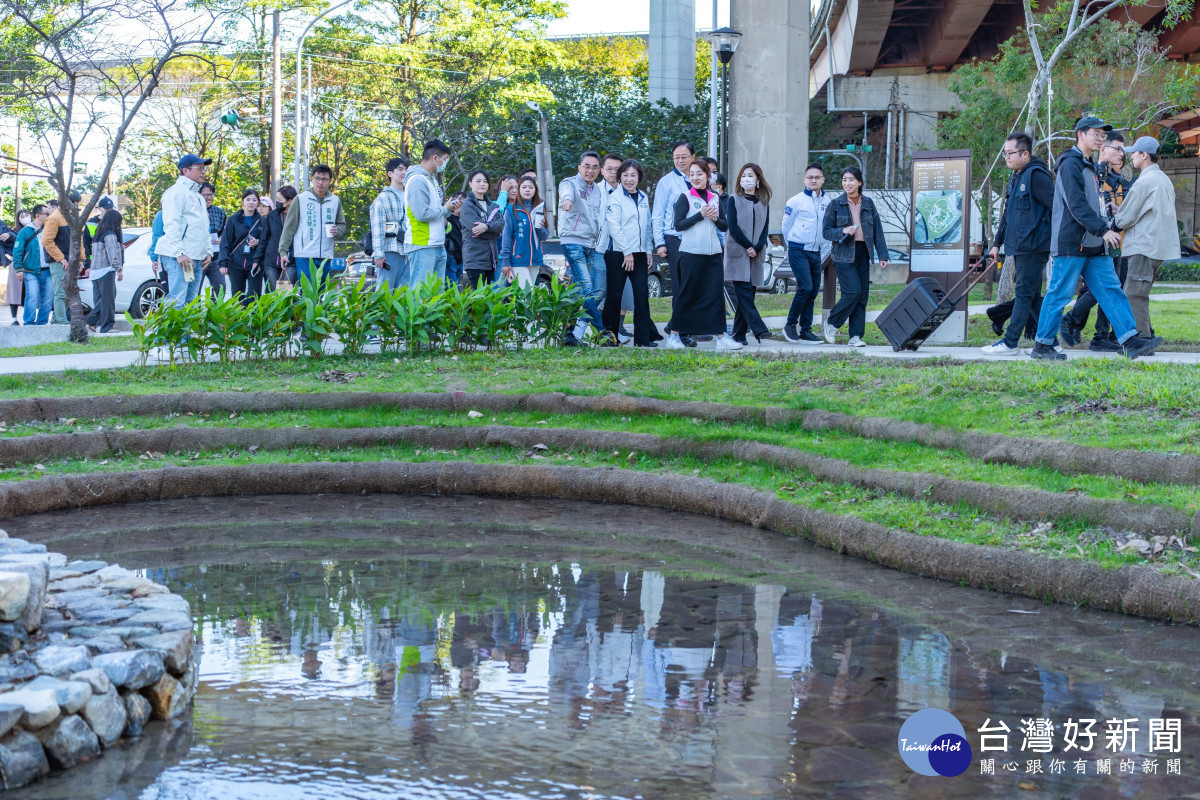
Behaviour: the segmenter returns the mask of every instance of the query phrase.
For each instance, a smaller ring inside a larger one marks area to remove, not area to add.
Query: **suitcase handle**
[[[970,284],[963,293],[952,301],[948,301],[943,298],[943,303],[949,302],[952,307],[956,305],[967,297],[972,289],[985,277],[990,270],[998,261],[989,257],[985,267],[980,272],[978,276]],[[960,280],[946,292],[945,298],[949,298],[966,282],[970,275],[969,270]]]

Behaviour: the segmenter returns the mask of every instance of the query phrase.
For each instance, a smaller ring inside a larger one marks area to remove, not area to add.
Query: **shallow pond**
[[[190,599],[201,644],[200,684],[191,721],[152,727],[145,740],[116,748],[94,763],[11,795],[24,798],[288,798],[647,798],[812,798],[1200,797],[1197,720],[1200,631],[967,589],[891,571],[738,524],[656,510],[563,501],[326,495],[176,501],[41,515],[5,523],[9,532],[77,558],[100,558],[140,570]],[[969,770],[958,778],[926,777],[910,771],[897,753],[899,727],[915,710],[945,708],[961,721],[975,754]],[[1093,749],[1064,751],[1067,720],[1097,719]],[[1150,720],[1179,720],[1179,752],[1151,747]],[[1009,726],[1007,751],[981,752],[978,729],[988,721]],[[1022,735],[1022,721],[1041,717],[1055,724],[1049,753]],[[1122,751],[1105,748],[1109,720],[1130,720],[1139,730]],[[981,774],[985,757],[994,759],[995,775]]]

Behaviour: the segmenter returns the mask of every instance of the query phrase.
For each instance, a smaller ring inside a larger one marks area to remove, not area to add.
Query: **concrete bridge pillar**
[[[648,79],[649,101],[654,104],[663,98],[675,106],[694,106],[696,59],[695,0],[651,0],[650,6],[648,47],[649,69]]]
[[[786,200],[803,189],[803,173],[808,160],[809,86],[809,42],[810,0],[738,0],[731,4],[731,27],[744,34],[730,65],[730,90],[729,171],[730,191],[735,190],[738,178],[736,172],[742,164],[751,161],[760,164],[773,191],[770,213],[770,228],[779,229]]]

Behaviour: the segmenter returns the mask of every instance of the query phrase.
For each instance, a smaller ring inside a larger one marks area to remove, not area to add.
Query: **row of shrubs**
[[[1177,261],[1167,261],[1161,265],[1158,276],[1158,281],[1200,282],[1200,263]]]
[[[564,330],[583,313],[584,298],[568,284],[557,282],[525,288],[487,284],[472,289],[446,285],[434,277],[421,286],[389,290],[360,282],[335,284],[304,277],[293,289],[262,294],[244,305],[240,296],[220,295],[217,300],[199,298],[183,307],[162,303],[141,320],[128,317],[144,364],[151,350],[166,349],[171,365],[187,357],[196,362],[215,354],[220,360],[285,358],[301,354],[322,356],[328,343],[336,338],[346,355],[361,354],[371,336],[377,336],[383,352],[467,352],[482,349],[502,350],[524,345],[559,346]]]

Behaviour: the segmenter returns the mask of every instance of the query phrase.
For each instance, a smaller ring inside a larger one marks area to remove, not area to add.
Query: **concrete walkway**
[[[750,343],[740,352],[746,354],[799,355],[840,352],[853,352],[864,356],[888,359],[908,360],[946,357],[967,361],[1029,361],[1026,349],[1018,356],[984,356],[977,346],[923,346],[918,351],[894,352],[890,346],[871,346],[856,348],[847,345],[793,344],[780,339],[772,339],[760,345],[750,336]],[[103,370],[138,365],[139,355],[136,350],[57,355],[0,358],[0,375],[58,373],[68,370]],[[1139,360],[1146,363],[1200,364],[1200,352],[1164,352]],[[1100,358],[1124,358],[1118,354],[1066,349],[1068,360]],[[1200,299],[1200,291],[1152,295],[1150,300],[1157,302]],[[786,323],[786,317],[765,317],[763,321],[775,331]],[[969,306],[970,315],[984,314],[989,304]],[[712,342],[701,342],[695,350],[710,353],[715,348]],[[338,342],[331,342],[327,350],[331,355],[340,352]],[[157,366],[163,363],[152,353],[147,366]],[[880,312],[871,310],[867,315],[868,321],[874,321]],[[5,306],[0,324],[4,318],[11,319]],[[367,347],[367,352],[378,352],[377,347]],[[820,313],[814,317],[819,321]]]

